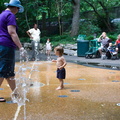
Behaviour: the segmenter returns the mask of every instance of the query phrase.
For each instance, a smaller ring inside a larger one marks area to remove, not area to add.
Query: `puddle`
[[[58,97],[64,98],[69,96],[66,95],[60,95]]]
[[[80,80],[85,80],[87,79],[79,78],[81,79],[77,79]]]
[[[71,92],[80,92],[80,90],[71,90]]]
[[[120,66],[116,65],[112,65],[108,64],[104,65],[106,64],[95,63],[91,63],[87,62],[89,63],[85,62],[75,61],[74,62],[70,61],[70,62],[79,64],[80,65],[91,67],[98,68],[106,69],[115,70],[120,70]]]
[[[7,104],[14,104],[14,102],[12,101],[6,101]]]
[[[119,80],[114,80],[111,82],[120,82]]]

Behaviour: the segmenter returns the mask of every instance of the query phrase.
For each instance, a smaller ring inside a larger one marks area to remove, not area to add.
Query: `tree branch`
[[[76,5],[76,1],[74,0],[72,0],[72,4]]]

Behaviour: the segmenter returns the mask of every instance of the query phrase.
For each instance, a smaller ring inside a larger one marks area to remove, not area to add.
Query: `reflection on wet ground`
[[[58,88],[59,82],[56,77],[56,67],[54,63],[50,62],[42,62],[38,61],[40,62],[36,62],[35,66],[37,67],[38,71],[34,71],[31,75],[31,85],[28,95],[27,93],[27,97],[30,101],[26,103],[26,116],[27,120],[61,120],[119,120],[120,118],[119,113],[120,115],[120,73],[118,70],[102,69],[95,67],[84,66],[84,64],[68,63],[66,67],[67,74],[67,78],[65,80],[65,89],[61,90],[55,90],[57,86]],[[12,120],[16,111],[17,107],[17,104],[7,103],[0,103],[0,120]],[[10,97],[9,95],[11,92],[5,80],[4,82],[0,89],[1,96],[6,98],[7,101],[10,101]],[[18,120],[23,120],[24,116],[23,110],[23,106],[18,117]],[[29,62],[28,71],[25,76],[29,76],[30,69],[32,66],[33,62]],[[16,68],[16,72],[19,65],[19,63],[17,63]]]
[[[117,65],[112,65],[108,63],[109,64],[104,63],[106,64],[102,63],[95,63],[91,62],[93,63],[88,62],[84,62],[76,61],[73,62],[73,61],[70,62],[75,63],[82,65],[90,67],[98,68],[107,69],[120,70],[120,66],[116,64]]]

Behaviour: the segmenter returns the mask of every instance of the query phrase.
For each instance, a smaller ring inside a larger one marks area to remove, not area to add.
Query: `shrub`
[[[31,42],[30,38],[28,37],[21,37],[20,39],[21,43],[28,42],[28,43]]]
[[[117,34],[113,34],[115,35],[108,35],[109,37],[112,41],[116,41],[117,37]]]

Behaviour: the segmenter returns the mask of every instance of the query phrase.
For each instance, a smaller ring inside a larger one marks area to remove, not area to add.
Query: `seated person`
[[[111,43],[109,43],[109,45],[107,49],[111,52],[113,51],[113,44]]]
[[[101,42],[101,45],[98,49],[100,53],[101,56],[102,54],[102,50],[104,49],[108,49],[106,48],[110,45],[109,44],[111,41],[109,37],[107,37],[106,32],[103,32],[98,39],[98,42]]]
[[[116,47],[116,52],[120,52],[120,34],[119,34],[115,43]]]
[[[110,53],[113,55],[117,55],[116,48],[112,43],[109,43],[109,47],[107,49],[109,52]],[[108,55],[110,54],[106,54]],[[109,57],[110,56],[108,56],[108,57]]]

